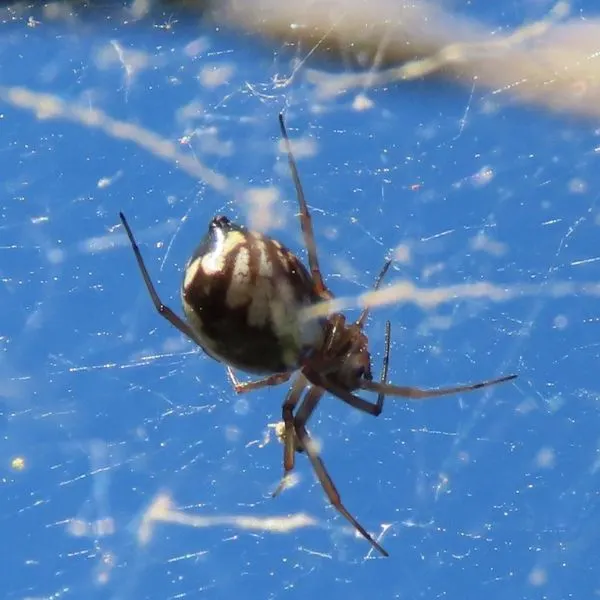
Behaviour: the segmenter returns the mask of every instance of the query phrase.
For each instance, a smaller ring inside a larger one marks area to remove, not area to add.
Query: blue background
[[[351,107],[358,90],[322,103],[302,76],[283,87],[274,85],[275,77],[290,75],[292,52],[208,25],[192,27],[167,10],[136,26],[91,17],[79,26],[26,23],[31,12],[1,26],[1,84],[49,94],[153,131],[228,179],[230,185],[224,194],[134,143],[70,119],[37,119],[35,112],[3,101],[0,109],[2,190],[1,219],[0,504],[1,598],[312,598],[587,599],[598,593],[598,310],[589,287],[556,295],[560,285],[596,284],[599,280],[597,134],[594,123],[513,104],[485,112],[486,90],[469,90],[438,81],[364,91],[373,107],[361,112]],[[384,319],[391,319],[394,334],[390,378],[394,383],[435,387],[519,372],[518,382],[486,391],[417,404],[391,398],[379,419],[361,415],[327,395],[310,425],[348,509],[376,536],[389,524],[382,542],[392,557],[379,559],[327,504],[304,456],[297,457],[300,483],[274,500],[268,496],[281,475],[281,447],[273,437],[263,445],[269,423],[278,422],[285,386],[235,398],[222,368],[194,348],[154,312],[117,217],[121,209],[128,217],[162,298],[180,313],[179,289],[183,266],[214,213],[224,213],[244,223],[253,216],[243,190],[273,186],[282,196],[271,208],[281,225],[268,231],[303,256],[293,188],[278,146],[277,112],[285,107],[291,138],[311,141],[312,156],[297,157],[316,229],[322,268],[335,295],[356,295],[369,289],[386,253],[407,246],[411,260],[396,262],[389,281],[405,278],[426,289],[486,282],[515,293],[504,301],[457,299],[425,310],[410,302],[377,308],[368,326],[376,373],[380,367]],[[145,544],[138,538],[142,519],[159,494],[167,495],[182,514],[210,517],[311,515],[319,525],[282,534],[246,530],[234,524],[203,527],[156,522]],[[514,24],[529,15],[506,10],[479,7],[495,25]],[[198,76],[202,70],[227,71],[221,85],[207,87]],[[132,73],[118,60],[117,46],[128,52]],[[194,102],[202,107],[193,117],[179,109]],[[188,44],[197,40],[202,51],[191,57]],[[494,174],[485,185],[476,175],[487,172]]]

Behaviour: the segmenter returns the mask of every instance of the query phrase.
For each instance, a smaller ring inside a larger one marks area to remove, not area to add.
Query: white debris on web
[[[303,309],[304,318],[308,320],[349,309],[404,304],[411,304],[424,309],[430,309],[446,303],[455,303],[461,300],[485,299],[491,302],[507,302],[519,298],[540,296],[553,298],[576,297],[584,296],[594,298],[600,297],[600,283],[594,281],[586,282],[558,281],[550,283],[531,284],[527,283],[507,285],[497,285],[492,282],[488,282],[460,284],[430,288],[421,287],[408,280],[397,280],[377,291],[369,291],[357,296],[341,297]]]
[[[349,73],[339,76],[321,73],[317,70],[310,70],[307,74],[309,81],[318,86],[318,95],[322,98],[332,97],[344,93],[353,88],[364,88],[380,86],[392,83],[422,78],[455,67],[468,69],[469,65],[480,65],[486,58],[494,65],[494,73],[503,67],[499,60],[502,56],[501,52],[514,51],[527,42],[545,35],[552,26],[564,20],[569,14],[569,3],[560,1],[549,13],[547,17],[531,24],[522,26],[512,33],[483,41],[469,42],[458,42],[442,46],[438,51],[426,57],[406,62],[400,66],[376,71],[370,70],[364,73]],[[485,85],[488,75],[486,69],[479,69],[476,79],[480,85]]]
[[[132,142],[162,160],[169,162],[218,191],[225,192],[230,184],[224,176],[202,164],[197,157],[182,153],[174,143],[139,125],[114,119],[100,109],[69,102],[49,93],[41,93],[22,87],[0,87],[0,99],[15,107],[31,111],[39,120],[58,119],[73,121],[91,128],[100,130],[110,137]]]
[[[276,516],[262,517],[243,515],[233,515],[201,516],[178,510],[173,503],[169,495],[160,493],[153,501],[142,517],[138,530],[138,542],[143,545],[150,541],[155,523],[166,523],[182,525],[196,528],[217,527],[228,527],[242,530],[283,534],[304,528],[318,526],[318,521],[306,513],[297,513],[286,516]]]

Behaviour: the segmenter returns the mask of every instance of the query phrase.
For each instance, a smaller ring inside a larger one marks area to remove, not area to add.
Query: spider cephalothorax
[[[326,391],[356,409],[377,416],[382,412],[385,394],[417,400],[475,390],[514,379],[513,375],[473,384],[430,390],[387,384],[390,347],[390,323],[386,321],[383,365],[379,381],[373,381],[367,338],[363,331],[369,309],[364,310],[356,322],[348,324],[343,314],[335,313],[324,319],[305,320],[302,316],[304,309],[333,296],[324,283],[319,267],[311,220],[283,119],[280,114],[279,121],[300,210],[300,221],[308,256],[309,269],[289,250],[274,239],[233,223],[227,217],[218,216],[210,222],[208,231],[186,266],[181,293],[186,322],[161,302],[151,280],[132,232],[123,214],[121,218],[149,293],[158,312],[210,356],[224,364],[234,389],[240,393],[282,383],[296,375],[282,406],[284,454],[284,475],[276,495],[293,468],[296,451],[305,451],[332,505],[383,555],[389,555],[346,509],[306,429],[306,424]],[[240,383],[231,368],[265,376],[257,380]],[[366,389],[377,394],[377,402],[368,401],[354,392]],[[374,284],[376,289],[391,264],[387,261]]]

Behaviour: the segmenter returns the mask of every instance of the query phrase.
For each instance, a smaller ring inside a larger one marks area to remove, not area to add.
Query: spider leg
[[[240,382],[231,367],[227,365],[226,370],[230,382],[236,393],[241,394],[245,393],[266,387],[275,386],[288,381],[293,373],[277,373],[255,380]]]
[[[196,337],[191,327],[167,306],[163,304],[158,295],[146,267],[142,256],[136,241],[127,221],[123,213],[121,211],[119,215],[122,223],[125,229],[131,245],[141,273],[152,301],[158,313],[182,333],[199,346],[202,347],[201,343]]]
[[[305,424],[323,394],[323,390],[314,387],[305,398],[294,420],[294,427],[296,438],[305,451],[318,478],[320,483],[330,502],[339,513],[346,518],[349,523],[379,552],[384,556],[389,556],[388,552],[380,545],[348,511],[343,504],[339,493],[326,469],[323,461],[320,457],[317,450],[306,429]],[[317,393],[312,393],[314,389]]]
[[[399,386],[362,380],[360,384],[361,388],[379,393],[383,393],[387,395],[404,397],[409,399],[418,400],[449,395],[476,390],[506,382],[518,378],[515,374],[477,383],[445,388],[426,390],[408,386]]]
[[[291,387],[282,406],[282,417],[284,424],[283,443],[284,441],[283,461],[284,473],[280,482],[275,490],[272,494],[272,498],[276,496],[284,489],[290,472],[294,469],[295,463],[295,453],[297,449],[296,438],[294,431],[294,418],[293,411],[307,386],[307,380],[301,373]],[[307,398],[315,395],[315,391],[321,392],[318,396],[317,401],[323,393],[319,388],[313,388],[307,393]]]
[[[385,330],[384,346],[385,348],[382,369],[380,377],[380,383],[384,385],[387,384],[391,338],[391,325],[389,319],[386,323]],[[379,409],[380,414],[383,410],[385,396],[385,392],[380,392],[378,395],[376,405]]]
[[[381,386],[381,389],[377,389],[378,395],[376,403],[372,403],[354,394],[346,388],[327,378],[326,374],[322,373],[318,370],[308,366],[304,367],[303,372],[312,384],[326,390],[350,406],[362,412],[375,416],[379,416],[383,409],[385,394],[387,394],[387,389],[382,389],[388,386],[387,380],[389,365],[389,359],[391,339],[391,324],[387,320],[385,331],[385,347],[383,363],[381,375],[379,383],[371,382],[374,386]]]
[[[317,251],[312,223],[312,219],[307,205],[296,162],[292,152],[291,145],[285,125],[283,113],[279,113],[279,120],[280,128],[288,159],[288,162],[295,187],[300,210],[300,222],[305,244],[307,250],[309,265],[310,269],[317,293],[326,300],[332,297],[332,296],[325,284],[319,267]]]
[[[373,287],[373,291],[377,291],[379,289],[380,285],[392,262],[391,260],[386,260],[377,278]],[[370,307],[366,307],[362,312],[357,321],[356,320],[356,325],[361,329],[363,328],[367,318],[370,311]]]
[[[350,406],[362,412],[377,416],[381,413],[383,402],[372,403],[352,393],[347,389],[329,379],[324,375],[310,368],[305,367],[303,372],[312,384],[323,388]],[[384,394],[387,394],[387,390],[375,390]],[[375,383],[374,385],[383,385]]]
[[[380,382],[383,384],[387,383],[389,365],[389,361],[391,334],[391,326],[389,321],[386,322],[385,337],[385,349],[382,369],[380,377]],[[296,414],[296,419],[302,419],[305,425],[311,416],[317,404],[309,401],[306,397]],[[382,411],[385,397],[385,393],[379,393],[376,404],[374,405],[365,401],[363,401],[371,407],[373,406],[381,412]],[[370,412],[374,409],[370,408],[367,412]],[[313,388],[318,390],[319,388]]]

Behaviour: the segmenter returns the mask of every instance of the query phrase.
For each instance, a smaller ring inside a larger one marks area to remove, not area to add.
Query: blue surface
[[[136,144],[72,119],[40,119],[29,109],[2,102],[2,340],[0,422],[2,557],[0,594],[4,600],[31,598],[310,598],[587,599],[598,593],[598,304],[593,287],[599,280],[596,129],[588,123],[519,106],[485,113],[484,95],[436,82],[366,92],[374,107],[361,113],[351,109],[355,92],[318,106],[312,89],[301,77],[287,87],[274,88],[273,77],[290,69],[279,51],[213,28],[92,26],[61,35],[60,26],[28,28],[23,23],[3,25],[1,83],[57,96],[153,131],[228,179],[224,194]],[[369,289],[386,253],[405,244],[411,260],[396,263],[390,281],[407,278],[420,287],[437,289],[486,282],[514,293],[508,298],[446,301],[427,311],[409,301],[376,309],[368,328],[377,373],[380,367],[384,320],[393,321],[392,382],[434,387],[519,372],[519,381],[487,391],[417,404],[390,398],[380,419],[362,416],[327,395],[309,426],[349,510],[376,536],[389,524],[382,542],[392,557],[380,560],[328,506],[304,456],[296,460],[301,483],[274,500],[269,497],[281,474],[282,447],[273,439],[262,445],[269,423],[278,422],[286,386],[235,398],[222,368],[196,350],[154,312],[117,217],[121,209],[128,217],[162,298],[178,311],[182,268],[214,213],[223,212],[245,223],[252,211],[243,192],[248,187],[276,187],[283,199],[271,206],[284,225],[268,231],[303,255],[293,189],[285,162],[278,154],[277,112],[285,106],[291,138],[312,139],[313,155],[298,160],[313,215],[323,271],[336,295],[353,296]],[[142,518],[159,495],[168,496],[184,517],[282,517],[302,511],[319,523],[284,534],[249,531],[236,524],[201,527],[155,522],[146,544],[140,541]],[[117,56],[114,43],[147,61],[129,76]],[[230,69],[222,84],[211,88],[198,80],[200,70]],[[194,120],[179,110],[193,101],[202,107]],[[193,59],[185,49],[199,37],[204,50]],[[494,175],[484,186],[476,177],[488,168]]]

